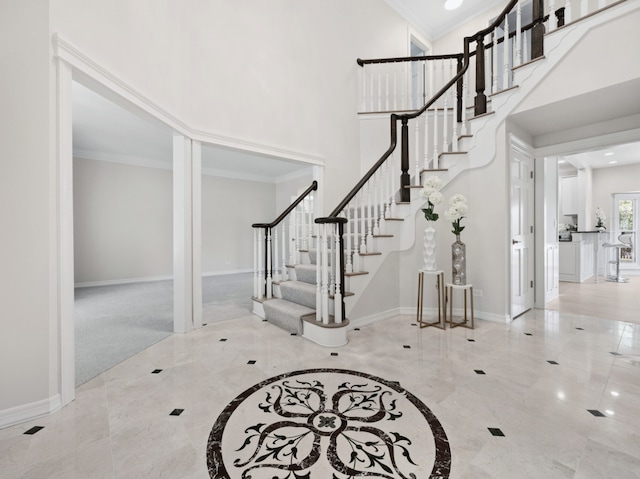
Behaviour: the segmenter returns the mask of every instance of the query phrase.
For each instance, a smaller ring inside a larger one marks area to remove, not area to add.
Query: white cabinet
[[[565,177],[561,179],[560,186],[560,207],[561,215],[578,215],[578,177]]]

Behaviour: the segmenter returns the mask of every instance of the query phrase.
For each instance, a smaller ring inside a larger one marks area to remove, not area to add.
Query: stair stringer
[[[465,171],[484,167],[496,160],[496,156],[500,143],[504,144],[505,138],[497,133],[513,112],[534,90],[538,83],[556,67],[591,29],[608,22],[637,9],[640,5],[632,2],[622,2],[614,7],[549,33],[545,37],[545,57],[517,67],[514,73],[514,85],[518,86],[493,95],[491,101],[492,112],[470,119],[472,136],[466,155],[461,155],[455,163],[439,175],[443,182],[443,190],[458,176]],[[410,250],[416,246],[416,216],[420,210],[426,206],[426,201],[415,195],[404,214],[400,215],[405,221],[398,225],[395,240],[385,248],[378,248],[382,254],[373,261],[367,261],[364,268],[369,274],[357,283],[352,283],[350,290],[355,295],[346,299],[346,313],[350,320],[352,327],[370,322],[370,318],[361,318],[350,315],[364,296],[363,292],[373,280],[390,253]],[[388,311],[387,317],[398,314],[399,308]],[[381,313],[375,320],[386,319],[385,314]]]

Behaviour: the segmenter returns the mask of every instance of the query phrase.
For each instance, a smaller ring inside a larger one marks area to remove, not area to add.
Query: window
[[[630,265],[637,266],[638,262],[637,257],[637,233],[639,217],[638,216],[638,206],[640,198],[640,193],[626,193],[622,194],[614,194],[614,213],[613,220],[614,234],[618,241],[628,245],[620,250],[620,261],[621,265]]]

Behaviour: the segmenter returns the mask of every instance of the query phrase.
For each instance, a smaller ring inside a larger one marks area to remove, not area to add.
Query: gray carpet
[[[76,387],[172,334],[173,328],[173,281],[157,281],[151,282],[81,288],[75,290],[75,343]],[[203,277],[203,324],[245,316],[251,311],[252,273]]]

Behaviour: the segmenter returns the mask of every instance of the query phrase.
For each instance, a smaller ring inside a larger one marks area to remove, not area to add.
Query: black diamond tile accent
[[[410,345],[403,345],[403,348],[408,349],[412,348],[411,347]]]
[[[249,360],[247,364],[250,364],[251,365],[256,363],[256,360]]]
[[[485,375],[486,373],[482,370],[474,370],[475,373],[479,375]]]
[[[23,434],[28,435],[33,435],[40,431],[41,430],[45,428],[41,426],[35,426],[31,428],[23,433]]]
[[[609,353],[615,356],[620,356],[623,354],[616,352],[611,352]]]
[[[360,328],[354,328],[354,331],[360,331]]]
[[[417,324],[415,323],[411,323],[411,326],[417,326]]]
[[[158,374],[164,370],[160,369],[154,369],[152,372],[152,374]]]
[[[546,361],[550,364],[554,365],[558,365],[559,363],[555,361],[551,360]]]
[[[473,339],[467,339],[468,342],[474,342],[477,340]]]
[[[598,410],[588,410],[593,416],[598,417],[606,417],[605,414],[604,414]]]
[[[169,414],[172,416],[179,416],[183,413],[184,409],[175,409]]]
[[[505,434],[498,428],[488,428],[488,429],[492,435],[492,436],[501,437],[505,437]]]
[[[297,336],[297,333],[290,333],[291,336]]]
[[[263,319],[262,322],[267,322],[268,320],[267,319]]]
[[[528,336],[532,336],[532,333],[523,333]]]
[[[227,341],[227,338],[222,338],[221,337],[220,342],[224,342]]]
[[[331,352],[331,356],[338,356],[338,353],[336,352]]]
[[[208,323],[203,323],[202,326],[204,326],[202,327],[207,326]]]
[[[577,327],[574,329],[579,330],[583,330],[585,329],[581,327]]]

